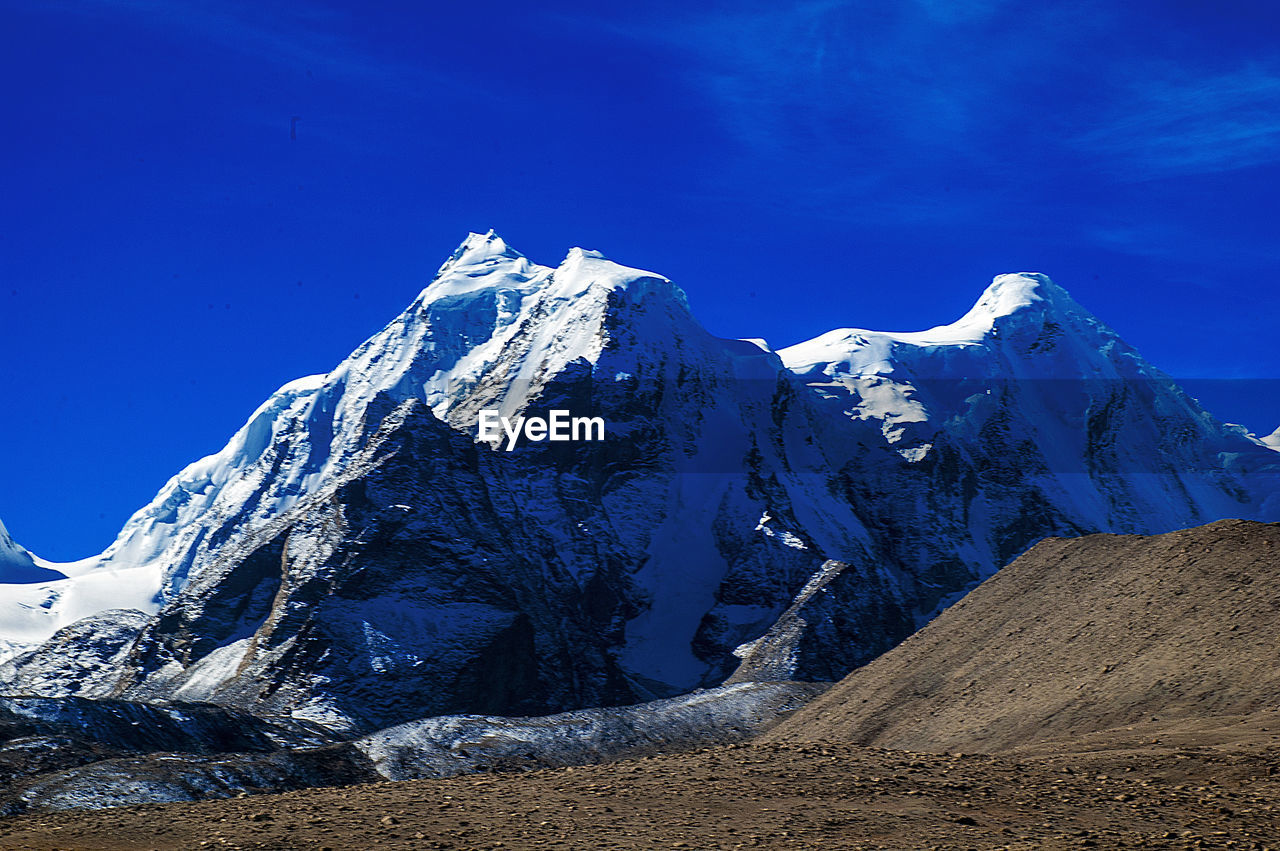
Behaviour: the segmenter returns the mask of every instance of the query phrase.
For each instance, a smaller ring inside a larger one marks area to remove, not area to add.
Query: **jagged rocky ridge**
[[[575,248],[556,269],[535,265],[491,234],[469,237],[406,311],[332,372],[288,384],[261,407],[222,452],[187,467],[135,516],[104,555],[69,566],[32,562],[70,578],[0,587],[0,637],[28,645],[0,673],[14,692],[212,702],[243,711],[310,719],[352,735],[442,713],[529,715],[660,698],[737,679],[835,679],[894,645],[936,611],[1045,535],[1165,531],[1228,516],[1280,517],[1277,453],[1238,428],[1221,424],[1044,275],[1001,275],[960,322],[909,335],[842,329],[775,353],[756,343],[714,338],[697,325],[680,290],[665,279]],[[526,414],[560,408],[605,419],[606,441],[523,444],[510,453],[475,441],[477,414],[485,407]]]

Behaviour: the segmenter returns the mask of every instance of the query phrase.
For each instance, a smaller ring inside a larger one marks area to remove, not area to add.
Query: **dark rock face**
[[[233,795],[245,791],[294,789],[314,785],[340,785],[378,778],[363,755],[317,725],[291,718],[265,718],[212,705],[177,702],[154,704],[64,696],[60,697],[0,697],[0,813],[99,807],[168,800],[196,800]]]
[[[11,785],[0,798],[0,814],[13,815],[24,812],[45,812],[74,809],[98,809],[136,804],[208,800],[231,797],[245,793],[279,792],[322,786],[344,786],[382,779],[354,747],[345,744],[325,747],[258,753],[211,756],[175,753],[157,753],[144,756],[110,758],[39,775]]]
[[[426,715],[462,712],[513,715],[545,714],[563,708],[627,703],[651,695],[648,684],[634,682],[616,658],[628,621],[647,601],[630,577],[642,562],[611,535],[604,509],[618,490],[637,490],[636,473],[593,485],[574,470],[599,465],[625,470],[602,445],[596,457],[572,457],[557,477],[544,474],[557,463],[551,452],[499,454],[477,447],[411,400],[390,412],[348,474],[331,489],[309,500],[214,565],[148,624],[120,666],[127,674],[115,691],[134,699],[197,698],[274,714],[298,712],[345,727],[368,730]],[[574,504],[570,518],[530,512],[541,503],[554,509]],[[768,592],[777,597],[791,592],[776,580]],[[219,657],[236,644],[234,658]],[[661,465],[661,457],[636,464]],[[724,585],[743,581],[730,574]]]
[[[624,703],[632,694],[606,655],[608,636],[597,624],[614,616],[622,579],[609,573],[610,557],[582,588],[572,582],[546,536],[523,525],[508,496],[481,474],[476,447],[411,401],[388,416],[355,469],[337,485],[275,523],[240,551],[230,553],[148,625],[123,668],[133,675],[120,691],[134,697],[158,697],[194,690],[213,651],[241,641],[235,666],[203,697],[267,712],[296,710],[322,692],[327,709],[366,730],[424,715],[466,711],[513,715],[546,712],[550,707]]]
[[[270,751],[289,746],[316,746],[336,741],[332,733],[314,724],[291,718],[263,718],[208,704],[173,702],[164,705],[102,699],[27,697],[0,697],[0,738],[7,742],[34,737],[68,737],[120,752],[148,752],[167,749],[199,754],[208,754],[238,751]]]
[[[56,633],[45,643],[0,665],[0,683],[9,683],[8,693],[25,692],[49,696],[96,696],[109,692],[119,679],[124,661],[138,635],[151,619],[141,611],[110,609],[74,622]]]

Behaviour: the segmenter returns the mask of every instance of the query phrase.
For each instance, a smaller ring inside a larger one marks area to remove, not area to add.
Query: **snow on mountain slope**
[[[49,591],[44,586],[51,580],[64,578],[62,574],[46,567],[13,540],[2,521],[0,521],[0,579],[10,591],[13,607],[18,615],[28,611],[41,611],[40,607],[49,599]],[[40,640],[41,635],[28,636],[21,631],[19,618],[0,618],[0,662],[20,653],[35,641]]]
[[[1223,425],[1045,275],[1024,273],[998,276],[969,313],[956,323],[917,333],[885,333],[843,328],[778,352],[786,365],[852,419],[878,424],[886,444],[914,466],[952,448],[996,470],[1013,443],[1024,455],[1019,473],[1066,510],[1063,518],[1078,528],[1126,528],[1134,525],[1163,530],[1255,510],[1238,475],[1266,464],[1239,427]]]
[[[841,364],[841,372],[869,374],[892,370],[893,350],[897,344],[921,348],[979,346],[1010,317],[1028,308],[1073,312],[1079,309],[1073,300],[1047,277],[1038,273],[1016,273],[997,276],[967,313],[956,322],[917,332],[879,332],[853,328],[837,329],[777,351],[789,368],[798,371],[820,365]]]
[[[44,611],[41,607],[50,600],[49,587],[51,580],[65,580],[63,574],[47,566],[14,541],[0,521],[0,582],[8,583],[4,587],[10,588],[19,613]],[[15,627],[19,625],[18,618],[0,618],[0,662],[25,649],[33,641],[44,636],[30,637]]]
[[[43,566],[26,550],[13,540],[3,523],[0,521],[0,581],[14,583],[34,583],[59,577],[62,575]]]
[[[131,517],[114,543],[99,556],[70,564],[39,563],[71,578],[29,586],[0,585],[0,636],[28,643],[45,639],[59,628],[97,611],[114,608],[156,611],[227,544],[288,509],[340,472],[377,424],[365,418],[371,402],[381,394],[394,401],[423,397],[439,416],[448,416],[459,399],[476,401],[450,418],[474,429],[474,409],[498,405],[508,412],[573,359],[597,357],[601,342],[584,319],[621,288],[632,287],[639,299],[654,288],[679,293],[666,279],[613,264],[593,252],[573,249],[558,270],[533,264],[492,233],[468,237],[409,308],[330,373],[291,381],[270,397],[220,452],[195,462],[169,481],[153,501]],[[518,362],[508,357],[520,337]],[[12,553],[12,564],[21,565],[22,550]]]
[[[1278,428],[1267,436],[1260,439],[1263,444],[1277,451],[1280,451],[1280,428]]]

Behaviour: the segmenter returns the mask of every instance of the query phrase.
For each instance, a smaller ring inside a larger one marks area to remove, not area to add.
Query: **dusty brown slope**
[[[1128,724],[1249,713],[1280,704],[1280,525],[1229,520],[1158,536],[1095,535],[1077,539],[1045,539],[894,650],[862,668],[766,736],[773,741],[834,740],[913,750],[1000,752],[1033,742],[1069,737]]]

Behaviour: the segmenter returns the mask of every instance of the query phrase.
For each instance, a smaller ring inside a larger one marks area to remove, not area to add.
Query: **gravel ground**
[[[148,805],[90,812],[31,815],[0,821],[0,847],[7,849],[345,849],[936,848],[1280,848],[1280,740],[1255,721],[1202,730],[1126,729],[1067,745],[1037,744],[1037,753],[1004,755],[913,753],[840,744],[804,743],[735,745],[598,766],[300,791],[194,804]]]

